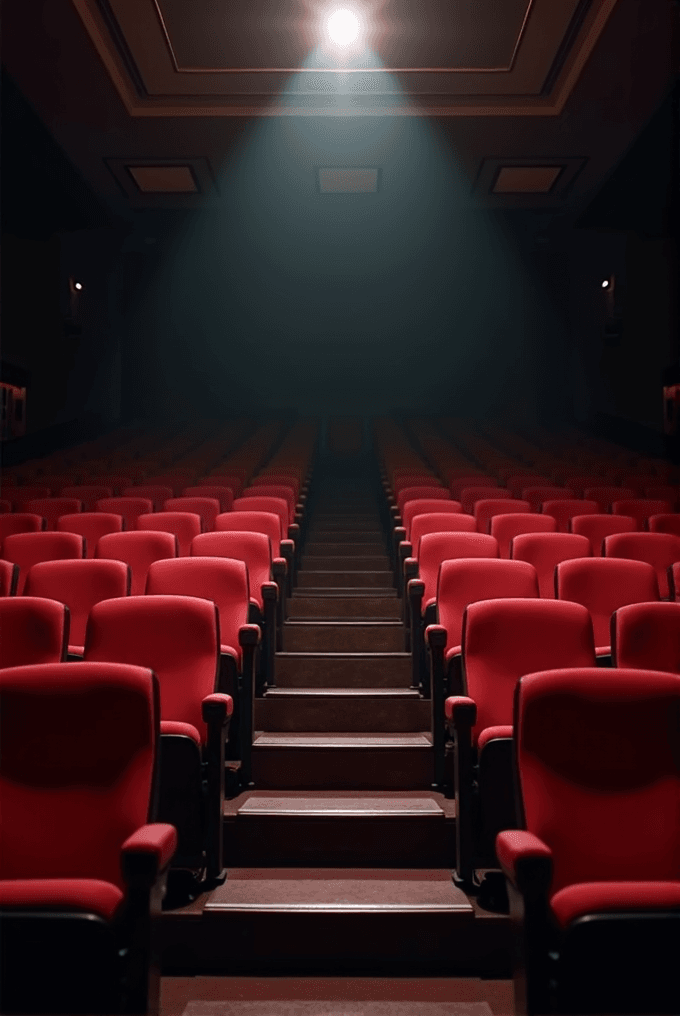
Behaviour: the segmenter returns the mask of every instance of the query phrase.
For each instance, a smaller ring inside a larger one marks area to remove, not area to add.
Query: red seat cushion
[[[0,908],[13,909],[60,910],[73,910],[96,914],[107,920],[111,920],[124,897],[120,888],[110,883],[95,879],[37,879],[0,880]]]
[[[558,891],[551,899],[550,903],[554,914],[560,926],[565,927],[579,917],[592,913],[618,911],[660,910],[680,908],[680,881],[614,881],[581,883],[568,886]]]

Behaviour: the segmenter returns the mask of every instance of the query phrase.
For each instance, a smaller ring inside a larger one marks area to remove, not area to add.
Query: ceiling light
[[[602,289],[608,289],[610,285],[610,280],[606,279],[602,281],[601,286]]]
[[[352,11],[343,8],[335,11],[328,20],[328,29],[331,39],[337,44],[343,46],[348,45],[356,40],[359,30],[359,22],[357,17]]]
[[[83,289],[83,287],[81,283],[79,282],[75,282],[74,284],[74,288],[79,291]]]

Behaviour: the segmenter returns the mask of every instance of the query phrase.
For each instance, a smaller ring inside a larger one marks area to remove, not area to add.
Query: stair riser
[[[375,527],[365,531],[352,529],[350,520],[346,527],[335,529],[310,527],[308,531],[308,544],[335,543],[374,543],[381,540],[381,532]]]
[[[383,588],[392,584],[392,574],[388,571],[321,571],[317,569],[300,571],[297,576],[297,589],[302,590],[310,588],[321,589],[366,588]]]
[[[295,699],[260,699],[255,702],[255,729],[271,732],[297,732],[304,731],[327,732],[415,732],[428,729],[430,725],[430,704],[426,701],[371,698],[327,698],[306,696]]]
[[[316,542],[308,539],[304,547],[304,558],[306,567],[312,567],[312,559],[319,557],[340,556],[344,558],[356,556],[379,556],[383,558],[385,554],[385,546],[383,542],[374,540],[357,543],[351,542],[324,541]]]
[[[350,658],[314,656],[290,656],[278,653],[276,663],[276,684],[281,687],[324,687],[333,688],[356,687],[410,687],[412,672],[411,659],[407,656]]]
[[[226,818],[224,828],[225,866],[270,866],[361,867],[402,866],[412,868],[439,867],[453,867],[455,856],[455,824],[442,818],[386,817],[380,818],[295,818],[280,816],[254,817]]]
[[[404,635],[401,626],[376,625],[372,626],[350,625],[301,624],[290,623],[283,627],[283,649],[287,652],[364,652],[368,653],[383,652],[404,652]]]
[[[260,748],[256,743],[253,747],[253,782],[258,789],[344,789],[389,790],[430,789],[433,778],[433,761],[431,748],[404,749],[399,748],[364,749],[334,748]]]
[[[290,619],[401,619],[402,602],[393,596],[360,597],[317,597],[309,595],[290,598],[287,605],[287,614]]]

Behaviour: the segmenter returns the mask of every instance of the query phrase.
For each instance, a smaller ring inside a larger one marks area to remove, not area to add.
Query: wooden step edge
[[[270,748],[274,749],[289,748],[301,750],[383,750],[393,749],[404,750],[432,750],[432,735],[426,731],[410,733],[295,732],[278,732],[256,731],[253,740],[253,748]]]
[[[357,652],[353,653],[341,652],[328,652],[313,651],[309,652],[276,652],[277,661],[287,661],[320,659],[325,661],[334,660],[391,660],[395,662],[411,659],[411,654],[406,652]]]
[[[331,698],[373,698],[421,701],[420,694],[417,689],[405,688],[358,688],[348,687],[291,687],[287,686],[280,688],[276,687],[268,689],[262,701],[269,699],[295,699],[316,697]]]

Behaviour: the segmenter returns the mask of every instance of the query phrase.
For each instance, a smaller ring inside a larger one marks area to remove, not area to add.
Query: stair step
[[[397,621],[367,622],[304,622],[290,620],[283,627],[283,647],[286,652],[323,652],[328,653],[349,652],[371,653],[378,652],[403,652],[404,646],[403,625]]]
[[[313,595],[306,589],[304,595],[295,594],[287,601],[287,613],[290,620],[319,620],[348,619],[353,618],[363,620],[400,619],[402,614],[402,603],[396,596],[396,589],[390,589],[384,594],[377,595],[371,590],[363,590],[363,596],[357,596],[346,590],[340,594],[330,595],[326,592],[322,597]]]
[[[377,528],[365,531],[352,529],[348,526],[342,529],[335,529],[310,527],[308,530],[308,538],[310,543],[368,543],[375,542],[382,538],[382,532]]]
[[[304,552],[305,560],[317,557],[332,556],[348,556],[385,555],[385,545],[382,540],[378,540],[354,543],[350,542],[318,541],[308,540],[304,546]]]
[[[430,789],[433,773],[431,738],[428,733],[333,733],[325,732],[301,733],[257,732],[254,737],[252,760],[254,785],[260,789],[384,789]]]
[[[348,587],[357,588],[382,588],[390,586],[391,574],[388,570],[376,571],[345,571],[323,571],[319,569],[303,569],[298,572],[297,579],[297,588],[301,590],[313,588],[322,588],[339,589]]]
[[[303,557],[299,574],[309,569],[335,571],[339,570],[352,571],[376,571],[389,572],[391,568],[387,553],[372,555],[357,555],[343,554],[335,556],[329,556],[315,555],[308,558],[305,553]]]
[[[277,688],[269,690],[264,698],[255,700],[255,727],[268,732],[295,732],[310,730],[322,732],[418,732],[430,724],[430,702],[421,699],[418,692],[409,688]]]
[[[277,687],[284,688],[389,688],[410,688],[412,673],[411,655],[403,652],[366,654],[361,653],[284,652],[276,654],[276,677]]]
[[[451,866],[455,855],[455,805],[434,792],[384,792],[368,796],[336,791],[315,793],[248,791],[235,800],[225,802],[225,865],[297,865],[305,863],[326,866],[346,866],[401,865],[418,868]]]
[[[310,598],[332,598],[336,597],[343,598],[378,597],[397,597],[397,589],[391,586],[362,586],[358,585],[352,586],[320,586],[314,587],[310,586],[294,589],[291,601],[297,597]],[[358,616],[363,617],[363,611]]]

